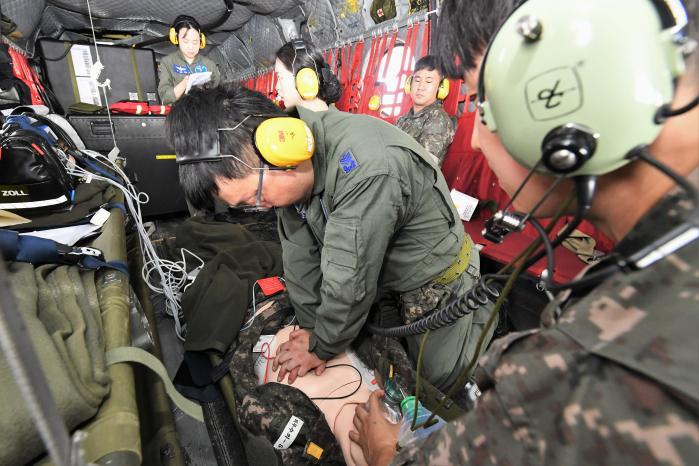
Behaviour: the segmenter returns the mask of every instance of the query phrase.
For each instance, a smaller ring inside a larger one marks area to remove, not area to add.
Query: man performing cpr
[[[275,364],[280,382],[288,375],[290,384],[310,371],[322,374],[326,361],[345,350],[358,335],[371,313],[379,326],[393,326],[418,321],[455,295],[464,294],[479,276],[479,256],[462,227],[443,178],[431,155],[411,138],[390,125],[367,116],[344,113],[333,109],[318,113],[297,106],[297,119],[285,115],[263,95],[233,84],[205,90],[197,88],[177,101],[168,118],[168,131],[179,162],[180,181],[189,201],[198,207],[207,207],[215,195],[231,206],[276,208],[286,283],[300,327],[278,350]],[[473,357],[488,314],[487,306],[459,319],[456,324],[432,332],[423,347],[423,375],[438,388],[446,388]],[[407,338],[410,356],[416,361],[421,335]]]

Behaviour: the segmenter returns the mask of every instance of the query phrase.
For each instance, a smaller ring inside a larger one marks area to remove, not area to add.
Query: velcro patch
[[[173,71],[177,74],[190,74],[190,72],[189,67],[176,64],[173,64]]]
[[[351,151],[347,150],[342,156],[339,161],[339,163],[344,172],[348,174],[349,173],[358,167],[358,163],[354,157]]]

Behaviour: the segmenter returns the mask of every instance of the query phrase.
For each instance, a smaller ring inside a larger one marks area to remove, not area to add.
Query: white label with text
[[[274,446],[275,449],[281,450],[289,448],[296,438],[304,424],[304,421],[297,417],[292,415],[286,426],[277,440],[275,441]]]

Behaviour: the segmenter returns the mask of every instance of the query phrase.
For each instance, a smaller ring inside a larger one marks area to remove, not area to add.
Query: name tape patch
[[[358,167],[358,163],[354,157],[352,152],[348,150],[342,156],[339,161],[339,163],[344,172],[347,174],[349,173]]]
[[[280,450],[289,448],[296,438],[304,424],[304,421],[297,417],[292,415],[278,439],[274,443],[274,448]]]

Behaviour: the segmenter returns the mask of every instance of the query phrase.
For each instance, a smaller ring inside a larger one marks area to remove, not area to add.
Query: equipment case
[[[150,201],[142,207],[143,216],[152,216],[178,212],[183,212],[187,210],[184,194],[179,185],[178,169],[174,157],[174,150],[170,147],[165,134],[165,116],[111,115],[117,145],[120,150],[120,155],[126,159],[126,173],[139,190],[148,194]],[[88,148],[106,154],[112,149],[114,145],[107,115],[70,115],[68,119]]]
[[[71,104],[82,102],[105,106],[104,94],[90,77],[91,65],[97,61],[95,46],[88,43],[77,43],[46,39],[41,39],[38,44],[46,77],[50,86],[66,114]],[[102,83],[109,78],[111,89],[106,90],[110,104],[122,100],[147,101],[151,104],[158,104],[156,67],[154,53],[149,49],[110,45],[98,45],[99,57],[104,68],[96,79]]]

